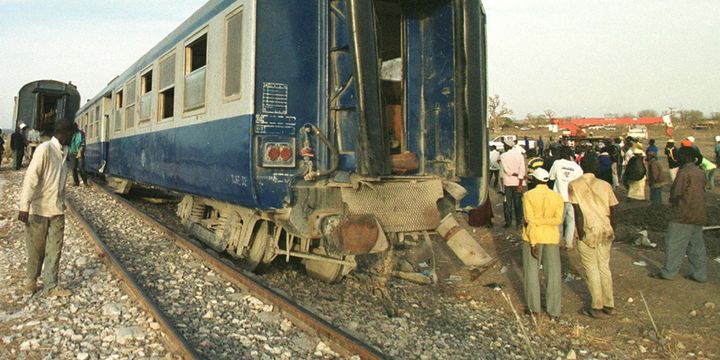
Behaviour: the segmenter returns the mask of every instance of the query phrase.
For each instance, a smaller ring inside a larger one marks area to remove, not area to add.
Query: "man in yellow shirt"
[[[538,316],[541,310],[539,268],[541,264],[545,272],[546,284],[545,294],[547,311],[552,319],[559,318],[561,310],[561,265],[559,248],[560,236],[559,227],[563,219],[564,202],[562,196],[546,187],[549,180],[549,174],[544,168],[537,168],[532,172],[531,179],[535,184],[534,189],[527,192],[523,201],[525,225],[523,233],[523,254],[524,288],[528,309],[533,316]]]

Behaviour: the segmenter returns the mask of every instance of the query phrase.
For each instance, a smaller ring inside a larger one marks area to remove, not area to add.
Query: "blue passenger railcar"
[[[125,182],[140,182],[187,193],[177,212],[190,231],[214,248],[237,256],[249,269],[280,256],[302,258],[309,273],[333,282],[355,267],[354,255],[385,251],[391,241],[436,229],[444,216],[458,209],[479,207],[485,199],[486,115],[485,17],[480,0],[212,0],[204,6],[78,111],[77,120],[88,132],[86,166]]]

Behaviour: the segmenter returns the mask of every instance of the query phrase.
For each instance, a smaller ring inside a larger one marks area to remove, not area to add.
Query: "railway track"
[[[131,292],[157,320],[166,335],[170,346],[186,359],[249,356],[259,355],[251,340],[264,340],[264,349],[279,357],[292,357],[318,355],[314,348],[305,355],[302,350],[296,353],[281,350],[289,348],[294,349],[292,341],[303,343],[309,334],[319,337],[338,353],[344,356],[356,355],[363,359],[379,359],[388,357],[376,348],[360,340],[256,279],[228,262],[206,251],[196,242],[166,226],[121,197],[101,186],[95,186],[99,195],[111,198],[111,205],[103,205],[98,201],[78,198],[71,194],[68,200],[70,212],[79,219],[84,230],[111,264],[115,272],[127,285]],[[264,331],[265,335],[237,334],[232,329],[254,328],[257,323],[247,318],[237,318],[236,311],[255,317],[253,307],[260,308],[260,319],[268,319],[268,309],[276,309],[303,332],[288,330],[287,320],[279,320],[280,316],[274,311],[269,331]],[[223,278],[219,279],[204,270],[205,265]],[[133,216],[122,216],[118,219],[107,219],[119,213]],[[245,295],[235,294],[238,287]],[[283,340],[292,339],[288,345]],[[145,229],[133,232],[133,228]]]

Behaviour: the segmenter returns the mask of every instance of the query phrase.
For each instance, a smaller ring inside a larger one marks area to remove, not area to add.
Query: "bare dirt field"
[[[708,282],[701,284],[686,279],[681,276],[669,281],[650,278],[648,274],[659,270],[664,260],[663,243],[664,235],[669,219],[667,205],[661,208],[651,208],[649,202],[628,202],[625,190],[619,187],[616,194],[620,202],[619,209],[620,219],[611,257],[617,315],[595,320],[581,313],[589,304],[589,293],[583,279],[579,257],[576,251],[562,251],[563,277],[563,316],[559,325],[543,320],[535,326],[537,331],[553,337],[568,337],[604,350],[613,357],[636,358],[720,358],[720,264],[716,259],[720,254],[720,231],[705,231],[705,237],[709,263]],[[477,285],[500,284],[506,292],[510,293],[516,306],[521,310],[524,304],[522,285],[521,236],[519,231],[503,229],[502,198],[497,192],[491,190],[495,225],[486,236],[480,236],[487,249],[499,257],[499,263],[472,281]],[[479,285],[455,289],[459,295],[498,306],[508,308],[507,302],[497,293]],[[673,138],[678,142],[686,136],[694,135],[703,154],[714,161],[714,136],[720,134],[712,130],[696,131],[680,129]],[[706,202],[709,212],[709,225],[720,225],[720,190],[707,191]],[[650,128],[650,138],[656,138],[661,153],[667,139],[661,126]],[[641,230],[647,230],[650,241],[657,244],[656,248],[633,245]],[[531,139],[541,135],[547,140],[552,133],[535,131],[527,134]],[[667,204],[669,185],[663,189],[663,201]],[[686,260],[681,270],[681,275],[690,271]],[[623,135],[619,132],[614,134],[596,132],[596,136]],[[664,155],[659,155],[666,172],[667,164]],[[525,132],[516,132],[522,137]],[[478,229],[477,234],[486,232]]]

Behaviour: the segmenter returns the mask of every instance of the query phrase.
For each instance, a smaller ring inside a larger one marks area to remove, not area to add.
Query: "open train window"
[[[125,125],[126,129],[134,127],[135,121],[135,108],[136,82],[137,81],[133,80],[127,83],[126,92],[125,119]]]
[[[138,119],[140,123],[150,120],[151,114],[152,92],[152,79],[153,73],[152,69],[151,69],[141,75],[140,82],[140,94],[139,115],[139,119]]]
[[[171,55],[160,61],[159,70],[159,96],[158,103],[159,115],[159,120],[171,118],[174,116],[174,98],[175,76],[175,54],[171,54]]]
[[[114,131],[118,132],[122,130],[122,124],[123,102],[123,90],[119,90],[119,91],[115,93],[115,104],[114,108],[115,112],[114,127]]]
[[[398,1],[376,0],[374,4],[377,16],[377,25],[379,29],[378,42],[382,64],[381,69],[381,82],[385,116],[391,133],[390,138],[391,153],[396,154],[401,152],[406,148],[405,131],[402,111],[404,90],[403,85],[404,74],[402,54],[402,11]]]
[[[185,71],[184,106],[185,111],[196,109],[205,106],[205,100],[206,71],[207,59],[207,33],[197,36],[185,46]]]
[[[242,31],[243,11],[242,9],[230,14],[226,19],[225,68],[224,80],[225,82],[224,91],[224,95],[226,99],[231,100],[239,98],[241,90],[242,56]]]

